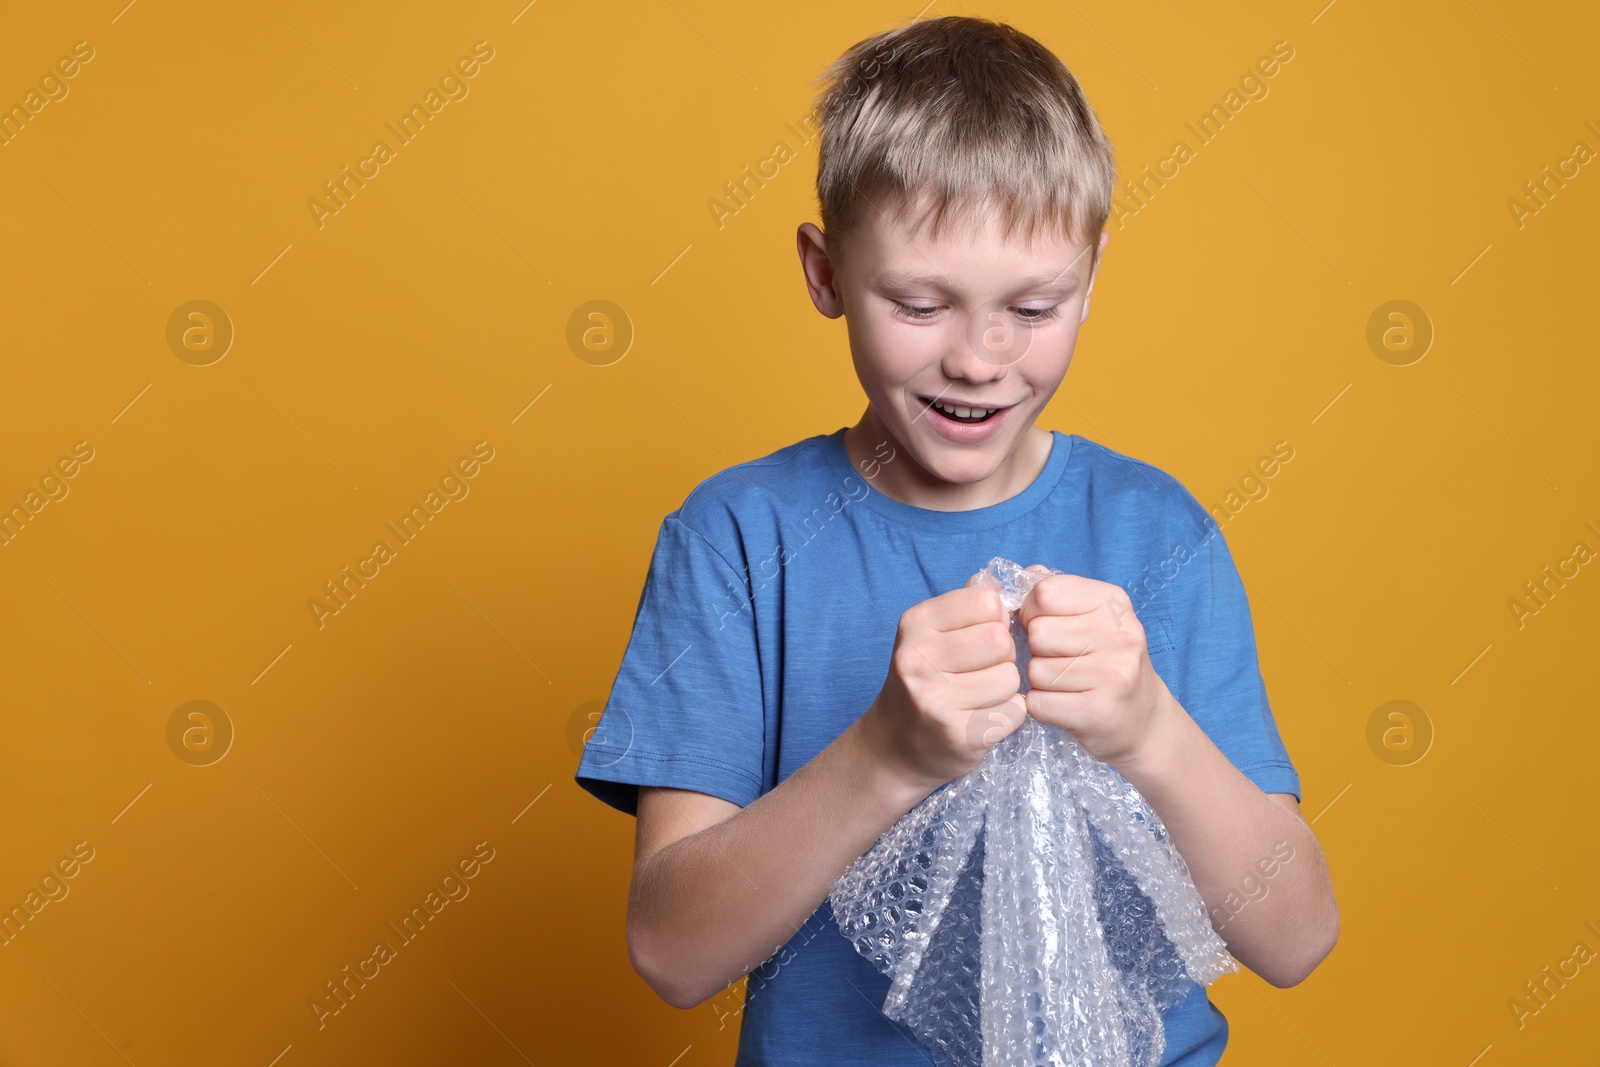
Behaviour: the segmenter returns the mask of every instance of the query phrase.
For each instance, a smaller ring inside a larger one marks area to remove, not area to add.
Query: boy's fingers
[[[1113,584],[1077,575],[1056,573],[1036,584],[1019,609],[1021,622],[1025,626],[1035,617],[1042,615],[1086,615],[1101,609],[1109,609],[1118,620],[1128,614],[1132,614],[1131,603],[1125,590]]]
[[[1030,662],[1028,670],[1030,675],[1036,674],[1043,679],[1038,685],[1032,684],[1030,676],[1030,689],[1044,692],[1082,692],[1095,690],[1103,684],[1093,670],[1078,666],[1081,660],[1080,656],[1035,656]]]
[[[999,619],[999,609],[989,610],[982,595],[986,590],[963,587],[929,599],[913,606],[908,612],[916,616],[916,626],[926,631],[945,633],[961,630],[969,626]]]
[[[947,632],[990,621],[1008,621],[999,592],[989,587],[973,585],[974,576],[962,588],[949,591],[926,602],[931,606],[929,621],[935,629]]]
[[[921,647],[946,675],[966,674],[985,671],[1003,663],[1014,664],[1016,657],[1015,645],[1007,628],[997,620],[989,619],[972,626],[962,627],[953,631],[936,631],[927,635]]]
[[[1074,657],[1092,654],[1099,646],[1104,644],[1103,628],[1091,625],[1084,621],[1094,616],[1078,616],[1057,618],[1056,624],[1047,631],[1042,629],[1030,636],[1029,648],[1032,657],[1063,656]]]
[[[991,747],[1019,726],[1027,715],[1027,705],[1024,696],[1019,692],[995,704],[973,710],[970,714],[973,725],[982,731],[981,739],[985,748]]]

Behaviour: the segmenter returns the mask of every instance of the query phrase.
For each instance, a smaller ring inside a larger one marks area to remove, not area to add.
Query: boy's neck
[[[842,436],[849,461],[858,472],[876,471],[870,483],[886,496],[905,504],[936,511],[968,511],[997,504],[1022,492],[1039,477],[1047,463],[1053,447],[1053,433],[1033,425],[1015,449],[989,477],[978,483],[955,483],[943,479],[925,469],[901,442],[889,436],[869,404],[861,419]],[[886,441],[893,450],[893,459],[885,461],[881,446]]]

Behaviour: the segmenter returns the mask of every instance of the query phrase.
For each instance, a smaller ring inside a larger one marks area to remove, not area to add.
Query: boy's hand
[[[972,585],[975,574],[964,587],[915,604],[900,616],[889,672],[880,694],[862,718],[881,760],[893,766],[904,779],[930,791],[976,768],[989,748],[1016,729],[1026,716],[1009,619],[996,590]]]
[[[1159,727],[1174,698],[1150,662],[1145,633],[1123,588],[1077,575],[1053,574],[1036,584],[1019,609],[1019,618],[1028,635],[1030,661],[1027,666],[1030,691],[1025,696],[1027,712],[1041,722],[1069,729],[1092,756],[1114,766],[1133,762]],[[1030,571],[1046,569],[1035,565]]]

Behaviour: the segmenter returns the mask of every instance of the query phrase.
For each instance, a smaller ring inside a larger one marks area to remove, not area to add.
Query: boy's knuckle
[[[909,684],[916,679],[919,673],[918,669],[918,663],[920,659],[909,646],[903,646],[894,651],[892,658],[892,666],[895,672]]]
[[[1022,679],[1021,672],[1016,663],[1012,661],[1001,664],[1006,676],[1006,688],[1020,691]]]

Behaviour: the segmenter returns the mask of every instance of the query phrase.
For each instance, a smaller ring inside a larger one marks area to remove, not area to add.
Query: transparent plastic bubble
[[[1106,1066],[1157,1067],[1165,1048],[1164,1014],[1194,983],[1204,986],[1238,967],[1213,927],[1186,865],[1153,810],[1119,772],[1088,754],[1068,731],[1029,718],[989,750],[975,770],[934,792],[886,831],[835,883],[828,897],[840,930],[892,983],[882,1011],[917,1034],[941,1067]],[[1007,610],[1014,613],[1043,575],[996,556],[977,581],[998,591]],[[1026,633],[1013,613],[1012,632],[1026,690]]]

